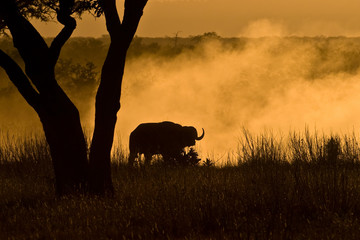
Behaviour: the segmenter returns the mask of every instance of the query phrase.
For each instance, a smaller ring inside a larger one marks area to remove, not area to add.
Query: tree
[[[42,124],[46,139],[49,145],[55,174],[57,195],[62,195],[79,191],[89,191],[96,194],[113,194],[110,166],[110,153],[112,146],[117,113],[120,108],[121,87],[127,51],[134,36],[147,0],[125,0],[124,16],[121,22],[116,6],[116,0],[22,0],[1,0],[0,5],[0,28],[9,30],[14,44],[25,64],[25,71],[13,60],[4,51],[0,50],[0,65],[6,72],[10,79],[27,102],[37,113]],[[62,48],[76,27],[76,21],[72,14],[80,15],[86,11],[90,11],[97,16],[105,15],[106,25],[111,40],[106,59],[102,68],[100,84],[96,96],[95,126],[89,154],[80,121],[79,111],[58,84],[55,78],[54,70]],[[47,21],[55,16],[64,27],[54,39],[49,47],[44,40],[30,22],[31,18],[37,18]]]

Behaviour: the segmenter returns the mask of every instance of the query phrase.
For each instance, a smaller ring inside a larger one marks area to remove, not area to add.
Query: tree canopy
[[[7,4],[15,4],[22,15],[28,20],[33,19],[38,19],[42,21],[53,21],[56,17],[61,23],[61,19],[59,20],[62,11],[66,11],[66,14],[72,15],[73,14],[78,17],[81,17],[82,14],[86,12],[90,13],[96,17],[100,17],[103,12],[98,0],[34,0],[1,0],[0,6]],[[4,20],[4,16],[5,12],[0,10],[0,33],[4,34],[7,27]]]

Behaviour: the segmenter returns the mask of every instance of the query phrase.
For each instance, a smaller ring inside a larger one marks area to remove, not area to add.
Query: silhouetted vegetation
[[[178,157],[174,159],[175,163],[173,164],[180,166],[198,166],[201,160],[198,155],[198,154],[194,148],[192,147],[191,146],[187,152],[185,149],[183,149]]]
[[[279,42],[278,46],[267,53],[275,56],[284,54],[295,46],[313,50],[313,59],[306,74],[309,80],[312,80],[341,72],[351,74],[356,74],[360,66],[360,38],[336,37],[284,37],[286,38],[277,39]],[[250,45],[254,44],[260,45],[266,43],[270,38],[223,38],[212,32],[200,35],[187,37],[167,38],[157,38],[135,37],[128,51],[128,58],[130,62],[146,57],[174,58],[182,53],[187,53],[197,58],[202,57],[205,53],[204,45],[210,42],[216,42],[221,50],[231,52],[240,52]],[[106,51],[110,42],[109,37],[105,36],[101,38],[73,38],[69,39],[60,56],[59,66],[57,66],[57,77],[65,90],[70,91],[70,87],[74,85],[87,89],[82,90],[82,94],[92,94],[97,86],[92,80],[89,85],[87,76],[85,76],[85,80],[79,79],[83,76],[78,75],[80,71],[89,70],[89,74],[94,74],[91,79],[99,79],[100,69],[106,56]],[[0,38],[0,47],[14,59],[21,63],[20,57],[9,38]],[[12,92],[15,88],[5,76],[2,70],[0,72],[0,86],[1,96],[3,97]],[[71,77],[70,74],[76,74],[78,77]],[[46,39],[49,45],[52,39]],[[62,84],[65,80],[67,84]],[[66,79],[67,75],[71,78]]]
[[[313,57],[308,76],[309,79],[313,79],[323,77],[329,74],[343,72],[351,74],[356,74],[360,64],[360,38],[338,37],[286,37],[277,39],[279,42],[278,47],[274,48],[268,54],[275,56],[286,53],[295,46],[313,50]],[[170,37],[162,38],[135,37],[128,51],[128,60],[132,61],[142,57],[153,56],[167,58],[172,58],[186,52],[197,54],[193,57],[199,57],[203,56],[205,50],[203,46],[210,42],[217,42],[219,47],[224,51],[230,51],[241,52],[247,46],[253,44],[261,45],[267,42],[270,38],[223,38],[212,32],[195,36],[171,38]],[[106,56],[106,51],[110,42],[109,37],[105,36],[101,38],[71,38],[63,48],[60,59],[65,62],[70,60],[72,64],[84,66],[89,63],[94,64],[96,73],[100,73],[101,67]],[[5,38],[0,38],[0,47],[5,51],[14,59],[20,62],[20,56],[15,50],[11,41]],[[5,80],[1,72],[1,82],[0,86],[4,85]],[[48,44],[53,40],[49,38],[45,40]]]
[[[265,73],[260,71],[261,75],[256,80],[262,79],[265,85],[271,82],[271,86],[279,86],[279,88],[271,88],[276,95],[283,96],[284,92],[281,86],[288,83],[292,85],[300,80],[323,85],[334,83],[326,79],[336,75],[337,79],[345,75],[343,83],[358,73],[360,64],[360,38],[336,37],[296,37],[274,38],[223,38],[214,33],[205,33],[197,36],[153,38],[141,37],[135,37],[130,47],[127,57],[129,70],[134,65],[142,66],[141,61],[154,63],[155,69],[160,69],[169,62],[178,63],[177,58],[186,62],[194,60],[211,59],[217,56],[210,55],[212,51],[234,55],[245,55],[237,60],[247,60],[247,51],[260,48],[265,50],[261,54],[267,59],[273,59],[274,66],[270,63],[263,65],[269,67],[263,71],[270,71]],[[60,58],[60,63],[63,67],[57,66],[56,77],[63,88],[68,93],[79,108],[82,115],[87,115],[90,109],[89,104],[93,104],[93,98],[100,76],[101,67],[104,61],[109,43],[109,37],[99,38],[71,38],[64,46]],[[244,89],[243,104],[247,104],[248,98],[255,107],[256,111],[271,101],[268,95],[261,92],[250,82],[254,79],[248,79],[247,74],[251,73],[251,69],[246,71],[243,68],[239,74],[234,76],[234,81],[227,81],[222,84],[223,89],[219,89],[219,96],[223,99],[232,97],[228,89],[240,88]],[[127,79],[131,89],[127,88],[123,89],[125,94],[139,95],[145,86],[151,86],[159,76],[154,76],[152,68],[148,66],[144,72],[128,72]],[[0,69],[0,100],[7,97],[8,105],[23,103],[17,99],[9,98],[17,94],[15,88]],[[19,54],[14,50],[11,42],[4,37],[0,41],[0,46],[14,59],[21,65]],[[80,79],[82,76],[74,72],[76,69],[89,70],[90,75],[94,73],[89,81]],[[252,53],[249,66],[256,67],[258,63],[254,56],[258,53]],[[222,120],[231,122],[226,113],[218,112]],[[82,104],[82,99],[76,99],[79,94],[88,104]],[[75,91],[70,86],[77,86],[77,94],[70,94]],[[71,65],[67,71],[64,67],[67,63]],[[20,105],[18,112],[26,107],[24,103],[22,108]],[[94,67],[90,70],[86,64],[90,64]],[[46,39],[47,44],[53,39]],[[291,72],[296,71],[295,78]],[[78,75],[75,77],[69,76],[72,74]],[[252,114],[246,112],[247,116]]]
[[[130,168],[126,166],[127,156],[120,148],[113,151],[112,174],[116,195],[112,198],[101,198],[84,195],[76,195],[59,198],[54,198],[54,178],[52,170],[49,151],[44,139],[34,136],[18,139],[3,132],[1,137],[0,158],[0,239],[38,239],[42,238],[97,239],[141,239],[177,238],[206,239],[211,238],[250,239],[358,239],[360,232],[358,227],[360,220],[360,178],[359,144],[356,135],[328,136],[312,133],[307,130],[303,133],[292,133],[287,137],[276,137],[270,133],[265,133],[255,136],[246,131],[240,140],[237,164],[212,167],[201,166],[193,167],[168,167],[157,164],[144,168]]]

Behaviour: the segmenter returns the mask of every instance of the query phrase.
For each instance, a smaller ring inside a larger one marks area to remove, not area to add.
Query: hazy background
[[[203,157],[210,156],[223,160],[229,152],[236,152],[237,142],[244,126],[254,132],[261,132],[270,129],[277,136],[286,135],[291,131],[303,131],[307,126],[320,132],[337,133],[359,132],[360,52],[360,30],[360,2],[353,0],[338,1],[332,0],[305,1],[213,0],[150,0],[139,27],[138,36],[153,38],[136,38],[130,50],[125,72],[121,102],[115,140],[127,147],[129,133],[140,123],[169,120],[185,125],[194,125],[200,132],[202,127],[206,130],[205,138],[197,146]],[[99,36],[106,34],[104,20],[83,15],[83,20],[79,21],[74,36],[88,36],[97,38],[75,38],[65,45],[58,68],[58,79],[80,109],[83,121],[89,137],[92,131],[94,111],[94,97],[99,78],[99,73],[108,47],[108,38]],[[0,131],[18,129],[25,131],[39,129],[40,124],[34,112],[11,86],[10,81],[0,71]],[[54,36],[61,27],[52,23],[35,23],[44,36]],[[20,61],[19,57],[14,49],[2,42],[4,48]],[[212,33],[200,34],[214,31],[219,35]],[[80,85],[73,84],[80,81]]]

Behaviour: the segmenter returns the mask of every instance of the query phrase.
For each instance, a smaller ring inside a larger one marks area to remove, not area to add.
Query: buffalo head
[[[200,140],[204,137],[205,131],[204,133],[204,129],[202,129],[203,132],[201,136],[198,136],[197,131],[194,127],[190,126],[191,127],[185,126],[183,127],[182,127],[184,143],[184,147],[191,146],[195,145],[195,140]]]

